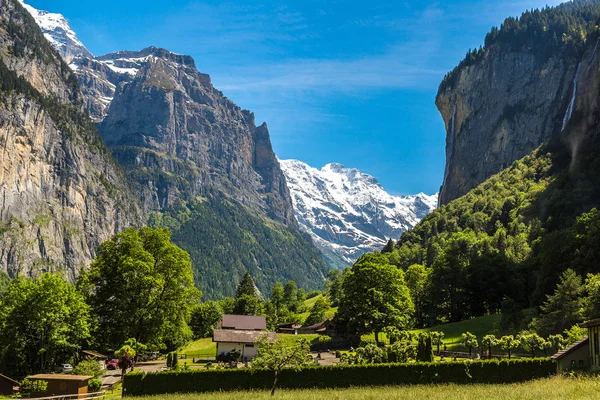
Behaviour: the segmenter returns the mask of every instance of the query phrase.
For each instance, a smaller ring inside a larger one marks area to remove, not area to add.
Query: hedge
[[[454,383],[458,384],[481,383],[506,383],[519,382],[551,376],[556,370],[556,366],[549,358],[532,359],[496,360],[457,362],[355,365],[312,367],[308,367],[299,371],[287,370],[281,371],[277,387],[291,389],[314,388],[342,388],[356,386],[370,386]],[[265,390],[270,388],[273,380],[273,372],[266,370],[236,369],[170,371],[150,373],[132,373],[124,375],[123,384],[123,395],[128,396],[176,393],[187,393],[244,390]]]

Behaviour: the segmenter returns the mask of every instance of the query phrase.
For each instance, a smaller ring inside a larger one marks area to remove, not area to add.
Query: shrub
[[[99,379],[95,378],[88,380],[88,392],[95,393],[93,392],[98,392],[102,386],[102,381]]]
[[[285,369],[280,372],[278,386],[282,388],[294,389],[317,388],[340,388],[356,386],[375,386],[452,383],[458,384],[477,383],[512,383],[547,377],[553,374],[556,369],[555,364],[549,359],[519,359],[515,360],[494,360],[459,362],[355,365],[307,367],[297,371]],[[123,379],[124,395],[131,396],[173,393],[185,393],[244,390],[269,390],[272,383],[272,372],[267,370],[231,369],[212,369],[208,370],[171,371],[152,373],[135,373],[125,375]]]
[[[76,375],[92,376],[96,378],[103,374],[102,368],[98,362],[90,358],[88,358],[78,363],[74,368],[72,372]]]

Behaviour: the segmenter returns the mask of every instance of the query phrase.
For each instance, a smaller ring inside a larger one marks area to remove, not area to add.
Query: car
[[[57,372],[68,373],[72,372],[73,370],[73,368],[71,364],[65,363],[66,364],[61,364],[56,368],[57,370]]]
[[[106,368],[109,370],[115,370],[119,368],[118,365],[118,359],[113,359],[107,362]]]

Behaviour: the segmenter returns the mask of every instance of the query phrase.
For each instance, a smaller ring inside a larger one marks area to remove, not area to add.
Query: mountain
[[[234,294],[236,284],[247,270],[252,274],[260,290],[267,293],[275,281],[293,280],[308,290],[322,287],[327,267],[322,257],[308,236],[300,232],[294,215],[292,202],[285,179],[271,145],[266,123],[257,126],[252,112],[240,108],[212,86],[209,75],[199,72],[192,57],[149,46],[141,51],[123,51],[96,57],[85,51],[73,58],[69,65],[76,75],[83,95],[83,100],[104,141],[123,170],[141,202],[149,225],[169,227],[173,233],[173,240],[192,255],[197,286],[210,298]],[[66,46],[68,54],[75,54],[79,48]],[[59,39],[55,37],[51,44],[57,45]],[[46,24],[42,17],[37,23]],[[39,11],[37,15],[49,15]]]
[[[484,48],[468,52],[467,56],[441,83],[436,100],[436,104],[446,124],[446,167],[440,195],[440,204],[445,204],[463,195],[494,174],[506,168],[564,130],[574,111],[574,101],[586,87],[581,83],[581,75],[587,74],[596,56],[597,42],[581,41],[582,34],[595,24],[599,5],[597,1],[575,1],[566,3],[548,12],[538,10],[525,12],[520,19],[509,18],[499,28],[495,28],[487,35]]]
[[[401,237],[389,260],[412,276],[422,279],[415,302],[417,323],[423,326],[439,321],[455,321],[502,312],[509,330],[517,331],[528,328],[520,309],[540,307],[554,290],[562,273],[570,268],[584,278],[590,273],[599,273],[600,211],[600,57],[598,53],[600,10],[600,1],[575,1],[553,8],[527,12],[520,19],[508,18],[500,29],[493,29],[488,35],[485,48],[467,54],[467,58],[441,82],[438,100],[452,134],[447,143],[453,143],[455,153],[451,157],[442,205]],[[502,170],[488,178],[472,176],[469,181],[459,172],[480,167],[483,155],[496,150],[510,165],[505,169],[490,155],[487,174],[498,168]],[[479,125],[489,126],[484,116],[504,115],[491,122],[499,127],[487,135]],[[509,159],[534,146],[539,146],[514,162]],[[507,147],[497,146],[499,138],[493,132],[504,132],[503,141]],[[453,199],[480,179],[484,181],[460,197]],[[470,158],[462,147],[470,148]]]
[[[428,214],[437,206],[437,195],[429,196],[422,194],[411,196],[393,196],[387,193],[374,177],[353,168],[348,168],[336,163],[328,164],[319,170],[297,160],[279,160],[291,192],[296,216],[302,230],[309,233],[326,258],[330,266],[340,268],[350,265],[362,254],[381,249],[390,238],[397,238],[405,231],[415,226],[421,218]]]
[[[59,53],[66,63],[70,63],[75,57],[94,57],[77,38],[75,33],[70,27],[67,21],[63,15],[49,12],[38,10],[24,3],[23,0],[19,0],[25,9],[29,12],[41,29],[45,37]]]
[[[33,19],[20,3],[14,0],[0,0],[0,161],[2,168],[0,175],[0,269],[7,271],[12,278],[18,275],[34,275],[42,271],[63,271],[71,279],[93,259],[97,246],[109,237],[127,227],[140,225],[142,221],[141,203],[133,194],[121,168],[117,165],[85,112],[75,76],[59,55],[50,45]]]

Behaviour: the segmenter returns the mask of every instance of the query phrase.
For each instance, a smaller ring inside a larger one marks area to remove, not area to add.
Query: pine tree
[[[393,251],[395,242],[394,244],[393,238],[392,240],[391,237],[383,248],[381,252],[382,253],[390,253]]]
[[[238,299],[244,295],[252,296],[253,297],[257,297],[257,292],[255,284],[249,272],[246,272],[238,285],[236,292],[236,299]]]

